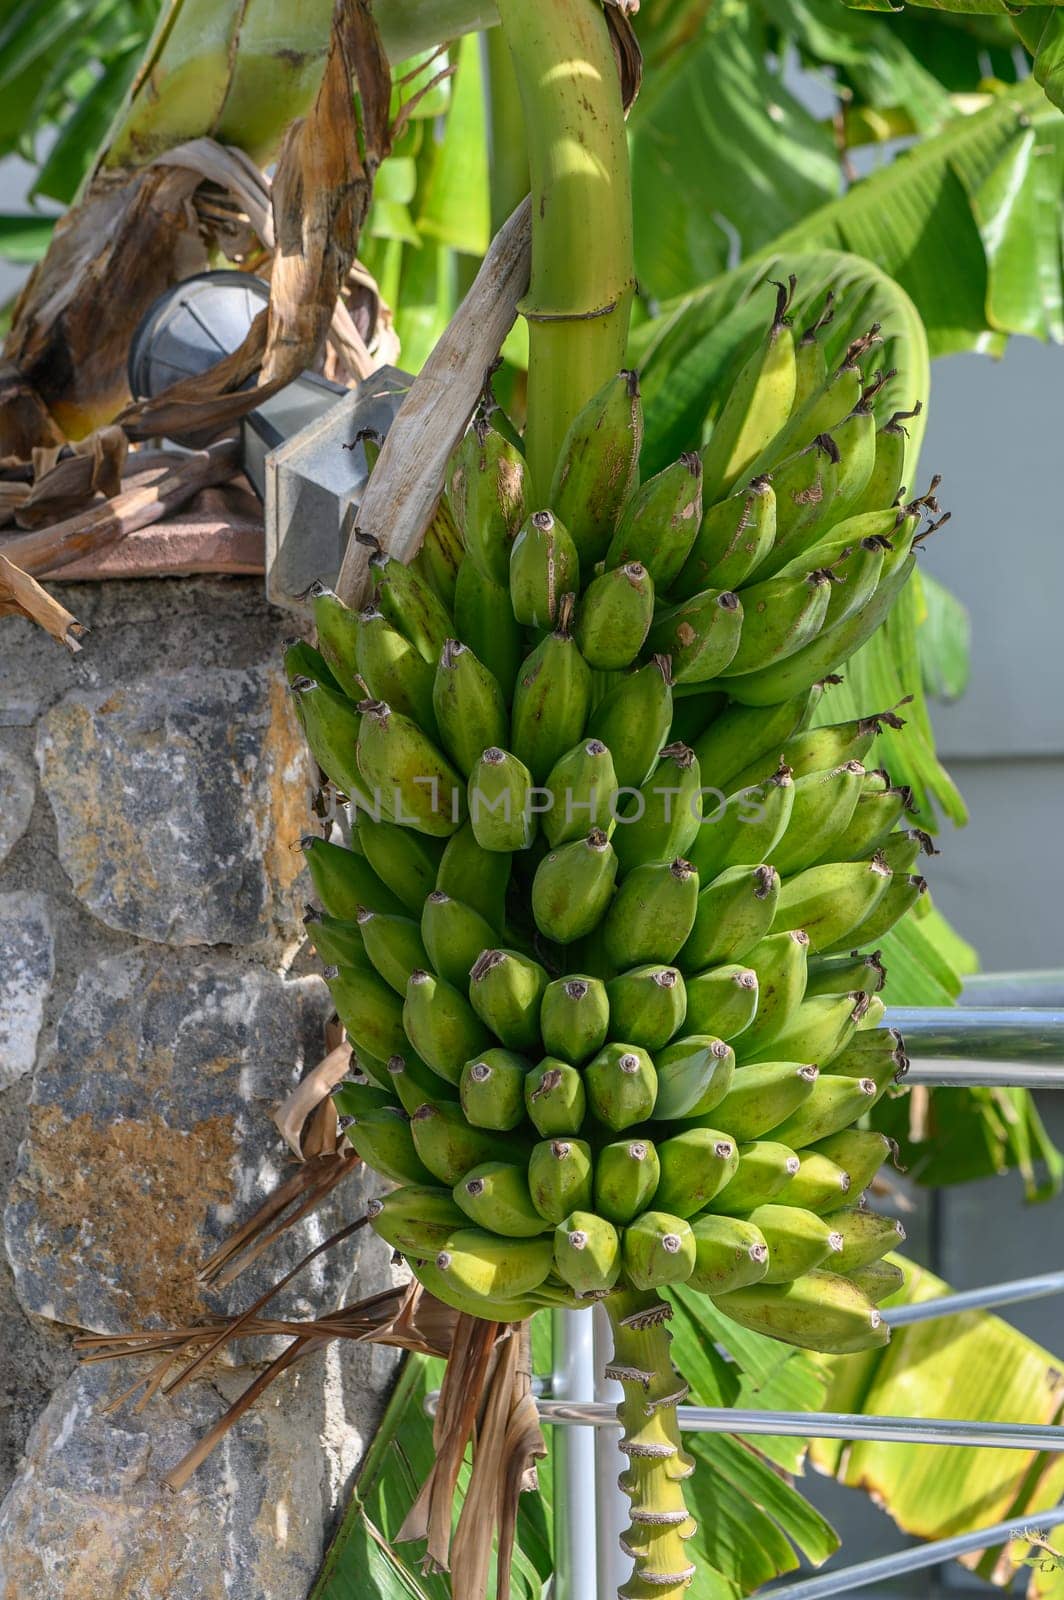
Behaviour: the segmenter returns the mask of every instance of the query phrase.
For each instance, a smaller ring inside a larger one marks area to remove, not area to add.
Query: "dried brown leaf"
[[[121,489],[129,442],[122,428],[110,424],[75,444],[72,453],[59,457],[59,447],[38,448],[33,453],[34,481],[32,491],[15,514],[20,527],[31,529],[52,523],[84,506],[85,502],[100,494],[109,499],[117,495]]]
[[[335,1136],[331,1151],[323,1148],[310,1149],[304,1146],[304,1126],[312,1114],[327,1102],[332,1090],[350,1070],[351,1046],[344,1041],[330,1051],[325,1057],[296,1087],[292,1092],[272,1113],[272,1119],[292,1152],[301,1161],[310,1156],[329,1154],[336,1148]],[[336,1116],[333,1110],[332,1121],[334,1136],[336,1132]],[[323,1134],[319,1128],[318,1138]]]
[[[33,578],[0,553],[0,616],[21,615],[36,623],[74,654],[81,650],[79,639],[88,630]]]

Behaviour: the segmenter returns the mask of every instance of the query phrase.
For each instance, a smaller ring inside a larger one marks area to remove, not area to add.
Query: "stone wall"
[[[76,658],[20,619],[0,621],[0,1164],[7,1197],[0,1302],[0,1600],[72,1600],[105,1592],[111,1600],[303,1600],[321,1557],[323,1537],[377,1414],[394,1363],[386,1352],[349,1348],[310,1358],[250,1412],[180,1497],[163,1490],[160,1479],[253,1376],[252,1368],[221,1368],[176,1398],[104,1411],[135,1374],[113,1366],[74,1367],[71,1331],[169,1325],[240,1308],[363,1204],[359,1176],[227,1291],[204,1292],[195,1267],[275,1186],[287,1159],[268,1112],[321,1053],[328,994],[297,949],[304,884],[296,842],[307,824],[310,776],[281,675],[280,644],[292,621],[265,605],[260,579],[202,579],[80,585],[67,592],[72,610],[93,630]],[[273,1305],[298,1317],[388,1282],[388,1251],[372,1239],[316,1261]]]

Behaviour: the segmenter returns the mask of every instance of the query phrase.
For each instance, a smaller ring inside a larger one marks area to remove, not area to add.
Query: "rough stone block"
[[[0,749],[0,864],[4,861],[27,828],[32,811],[35,793],[35,774],[28,766],[11,752]]]
[[[54,973],[53,930],[45,896],[24,891],[0,894],[0,994],[0,1089],[7,1087],[33,1068],[45,1006]]]

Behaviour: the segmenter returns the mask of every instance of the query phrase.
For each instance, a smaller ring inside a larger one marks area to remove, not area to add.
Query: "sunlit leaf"
[[[929,573],[921,571],[918,576],[923,613],[917,628],[917,643],[924,689],[937,698],[950,701],[960,698],[967,686],[970,667],[969,652],[971,628],[968,610],[949,590]]]

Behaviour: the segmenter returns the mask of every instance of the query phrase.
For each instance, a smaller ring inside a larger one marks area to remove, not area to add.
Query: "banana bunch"
[[[899,1227],[862,1207],[889,1141],[858,1125],[906,1066],[901,1040],[884,1026],[877,942],[926,890],[917,863],[931,842],[905,825],[910,796],[870,759],[881,726],[902,726],[896,713],[812,727],[813,712],[838,670],[880,624],[911,573],[933,495],[905,501],[901,421],[877,427],[871,403],[882,380],[865,372],[876,328],[828,369],[817,325],[796,341],[786,312],[794,284],[720,407],[707,444],[640,486],[641,406],[635,374],[622,371],[574,419],[550,485],[532,485],[511,425],[480,414],[458,448],[445,497],[421,555],[407,567],[374,549],[372,603],[356,615],[323,587],[314,597],[319,646],[293,644],[286,663],[299,717],[320,769],[352,805],[351,848],[312,836],[303,843],[318,902],[306,921],[362,1076],[336,1093],[351,1144],[395,1189],[373,1204],[373,1225],[435,1295],[461,1311],[502,1321],[687,1281],[742,1326],[824,1352],[860,1351],[888,1338],[875,1305],[897,1286],[898,1271],[882,1259],[899,1241]]]

